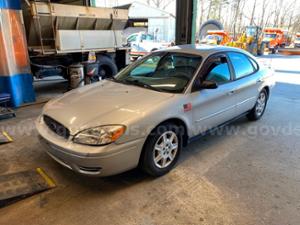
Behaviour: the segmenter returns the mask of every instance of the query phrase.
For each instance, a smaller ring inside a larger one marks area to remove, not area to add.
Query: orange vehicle
[[[267,28],[263,30],[264,34],[262,44],[264,47],[269,49],[273,54],[281,47],[285,47],[287,44],[287,31],[282,30],[284,29],[276,28]]]
[[[293,42],[295,48],[300,48],[300,32],[296,33],[296,34],[295,38],[294,43]]]
[[[203,42],[207,44],[211,44],[224,45],[228,44],[231,40],[231,39],[228,33],[223,30],[209,30],[207,33],[207,35],[204,40]]]

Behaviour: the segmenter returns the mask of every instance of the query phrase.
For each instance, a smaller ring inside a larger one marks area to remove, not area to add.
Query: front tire
[[[256,121],[260,119],[263,115],[265,111],[267,104],[268,99],[268,95],[266,89],[263,89],[259,94],[259,96],[253,109],[247,114],[247,118],[251,121]]]
[[[140,163],[143,170],[147,173],[152,176],[157,177],[164,175],[170,171],[174,167],[178,160],[182,147],[182,136],[179,127],[173,124],[167,124],[158,126],[149,136],[145,144],[142,155],[141,154],[141,159]]]

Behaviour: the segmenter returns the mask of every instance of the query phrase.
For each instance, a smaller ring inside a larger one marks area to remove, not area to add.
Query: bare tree
[[[254,18],[256,9],[257,1],[258,0],[254,0],[254,3],[252,9],[251,17],[250,21],[250,25],[253,25],[254,23]]]
[[[239,25],[240,24],[242,19],[241,14],[241,6],[244,1],[245,0],[233,0],[232,10],[233,10],[232,26],[231,30],[233,31],[233,36],[236,37],[237,30]]]
[[[201,24],[205,21],[203,21],[204,19],[204,14],[205,10],[204,12],[205,7],[204,9],[205,0],[201,0],[199,1],[200,7],[200,18],[199,16],[200,20],[200,24]]]
[[[151,3],[157,8],[164,10],[172,3],[176,0],[147,0],[147,4],[150,5],[151,5]]]
[[[207,16],[207,20],[211,18],[211,13],[213,2],[213,0],[212,0],[210,1],[209,2],[208,11]]]
[[[245,1],[241,1],[240,4],[240,10],[238,18],[238,25],[237,29],[238,33],[241,33],[243,29],[243,25],[244,13],[243,14],[245,6]]]
[[[262,3],[260,19],[260,27],[263,27],[264,25],[266,12],[266,8],[267,8],[269,4],[269,0],[263,0]]]
[[[216,19],[222,22],[226,30],[230,32],[235,36],[244,29],[244,26],[249,25],[257,25],[263,28],[266,27],[280,27],[294,31],[298,29],[300,33],[300,0],[251,0],[253,1],[245,0],[199,0],[199,14],[198,18],[202,24],[207,19]],[[150,0],[154,2],[158,0]]]

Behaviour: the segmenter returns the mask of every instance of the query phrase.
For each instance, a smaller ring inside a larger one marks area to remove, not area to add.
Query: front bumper
[[[125,143],[119,144],[114,143],[104,146],[99,147],[80,145],[72,143],[68,140],[65,140],[57,135],[41,124],[37,122],[37,129],[39,133],[39,139],[45,151],[56,161],[60,164],[76,172],[84,175],[101,177],[115,175],[132,169],[138,166],[140,156],[144,143],[144,139],[139,139]],[[76,147],[80,148],[81,152],[80,153]],[[71,146],[75,147],[73,150]]]

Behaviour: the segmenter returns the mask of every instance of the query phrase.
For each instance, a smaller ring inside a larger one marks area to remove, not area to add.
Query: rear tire
[[[266,89],[263,89],[259,94],[259,96],[253,109],[247,114],[247,118],[251,121],[256,121],[260,119],[264,114],[267,104],[268,99],[268,95]]]
[[[276,53],[276,49],[274,48],[271,50],[272,54],[275,54]]]
[[[152,131],[147,140],[144,146],[140,161],[140,165],[143,170],[147,173],[152,176],[157,177],[164,175],[170,171],[174,167],[178,160],[182,147],[182,135],[179,127],[175,125],[170,123],[166,123],[157,127],[154,131]]]

